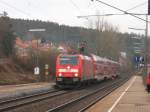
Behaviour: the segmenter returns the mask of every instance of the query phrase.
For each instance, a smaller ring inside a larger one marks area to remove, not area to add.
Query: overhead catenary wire
[[[96,15],[89,15],[77,16],[79,18],[85,18],[99,16],[107,16],[120,15],[127,15],[125,13],[119,14],[114,14],[116,13],[112,14],[108,14]],[[132,10],[146,4],[147,2],[148,1],[144,2],[135,6],[131,8],[126,10],[127,11]],[[137,15],[141,15],[142,16],[147,14],[132,13],[132,14]]]
[[[89,8],[91,4],[91,2],[89,2],[89,5],[88,3],[87,8]]]
[[[96,15],[91,15],[79,16],[76,17],[81,18],[91,17],[100,16],[106,16],[119,15],[126,15],[124,13],[122,14],[108,14]]]
[[[72,5],[81,13],[81,11],[79,7],[71,0],[69,0]]]
[[[0,4],[1,3],[17,11],[21,13],[22,14],[29,16],[31,15],[27,13],[22,10],[15,7],[2,0],[0,0]]]
[[[128,15],[124,13],[121,14],[120,12],[120,14],[114,13],[111,14],[107,14],[97,15],[88,15],[76,16],[79,18],[85,18],[98,16],[107,16],[120,15],[118,16],[123,15]],[[139,15],[139,16],[148,15],[146,14],[131,13],[128,13],[130,14]]]
[[[147,4],[147,1],[144,2],[133,7],[126,10],[127,11],[132,10],[139,7],[144,5]]]
[[[150,22],[144,19],[137,16],[132,13],[130,13],[126,11],[121,9],[109,4],[99,0],[95,0],[96,1],[108,6],[120,11],[124,13],[132,16],[143,21],[150,23]],[[90,0],[93,1],[94,1],[94,0]]]

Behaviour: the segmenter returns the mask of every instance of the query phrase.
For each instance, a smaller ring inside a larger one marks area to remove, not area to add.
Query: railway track
[[[67,91],[59,90],[51,90],[49,91],[40,93],[26,96],[25,97],[21,97],[9,100],[1,101],[0,104],[0,112],[4,111],[8,111],[12,109],[26,105],[28,105],[32,103],[40,101],[45,99],[50,98],[61,95],[67,93]]]
[[[68,96],[70,94],[77,94],[74,92],[78,92],[81,91],[79,90],[84,88],[82,88],[78,89],[77,91],[73,90],[67,90],[69,91],[61,90],[55,90],[42,93],[32,95],[24,97],[17,98],[15,99],[7,100],[0,102],[0,112],[10,111],[11,112],[13,110],[15,112],[17,111],[18,112],[18,110],[18,109],[23,108],[26,106],[30,106],[28,107],[30,108],[31,105],[34,104],[47,100],[52,100],[51,103],[53,103],[53,101],[57,101],[55,99],[56,96],[56,99],[60,99],[58,98],[62,96],[63,98],[63,95]],[[24,111],[26,112],[31,112],[29,111],[28,110],[28,109],[26,110]],[[40,106],[37,107],[40,108]],[[20,112],[20,109],[19,111]]]
[[[93,105],[100,100],[106,96],[119,87],[126,82],[129,78],[125,78],[127,79],[121,79],[116,82],[112,83],[98,89],[94,90],[91,92],[87,94],[85,94],[75,99],[69,101],[61,105],[57,106],[54,108],[50,109],[47,111],[45,112],[83,112]]]
[[[120,78],[113,81],[108,81],[100,83],[101,84],[92,85],[88,87],[76,90],[67,91],[59,90],[55,90],[43,93],[38,94],[36,95],[32,95],[24,97],[6,101],[0,102],[0,112],[7,111],[12,112],[38,112],[46,112],[44,111],[51,112],[75,112],[79,111],[81,112],[85,110],[95,102],[101,99],[110,93],[115,89],[125,82],[125,80]],[[96,94],[98,95],[95,95]],[[91,100],[92,99],[94,100]]]

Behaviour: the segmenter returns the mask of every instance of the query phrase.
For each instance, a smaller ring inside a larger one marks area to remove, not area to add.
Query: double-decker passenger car
[[[117,76],[117,72],[119,68],[119,64],[117,62],[104,58],[97,56],[93,54],[88,55],[78,54],[62,54],[57,57],[56,66],[56,84],[59,86],[79,85],[82,83],[84,83],[92,81],[97,81],[110,78],[114,78]]]
[[[92,60],[93,58],[94,70],[94,75],[96,80],[101,80],[110,78],[114,78],[118,76],[119,69],[120,65],[119,63],[108,59],[97,56],[93,54],[91,54]]]

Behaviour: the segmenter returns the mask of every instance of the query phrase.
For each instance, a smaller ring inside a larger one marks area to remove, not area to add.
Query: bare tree
[[[117,60],[118,58],[120,49],[119,48],[119,44],[117,35],[118,29],[119,28],[115,27],[104,19],[104,17],[98,16],[97,16],[95,20],[93,20],[93,23],[95,23],[93,27],[94,27],[96,31],[95,44],[96,50],[98,55],[105,57],[106,57]],[[100,15],[99,14],[99,13],[97,10],[96,15]]]
[[[98,16],[97,16],[95,21],[94,24],[95,22],[95,27],[99,32],[103,32],[103,31],[105,28],[105,24],[104,17],[100,16],[102,17]],[[98,12],[97,10],[96,15],[100,15],[99,10]]]

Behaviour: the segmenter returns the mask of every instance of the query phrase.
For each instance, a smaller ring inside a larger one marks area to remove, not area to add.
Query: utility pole
[[[0,13],[0,16],[7,17],[8,15],[9,14],[5,11],[2,12],[4,13]]]
[[[147,72],[148,68],[148,65],[147,67],[148,63],[148,56],[147,58],[148,52],[148,13],[146,16],[146,22],[145,35],[145,40],[144,38],[145,42],[144,41],[145,45],[144,43],[145,47],[144,45],[145,49],[144,51],[145,57],[144,55],[145,62],[144,60],[145,64],[144,62],[145,66],[145,70],[146,76],[148,71]]]
[[[34,69],[35,71],[39,71],[35,74],[38,75],[39,75],[39,81],[42,81],[42,74],[39,72],[41,72],[39,62],[39,53],[40,55],[39,50],[39,39],[36,39],[36,43],[37,47],[36,52],[36,60],[35,58],[36,67]],[[42,28],[41,28],[38,28],[34,29],[30,29],[27,31],[32,32],[44,32],[47,30]]]

